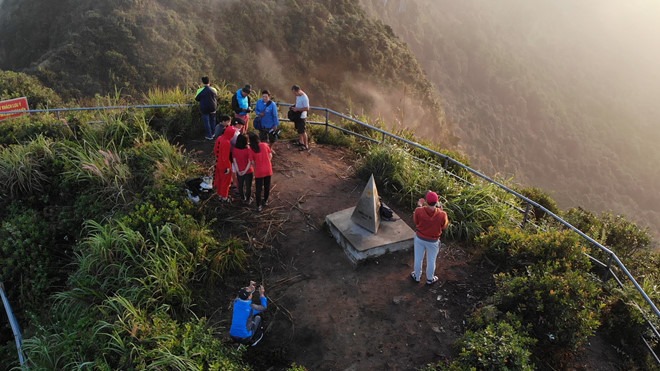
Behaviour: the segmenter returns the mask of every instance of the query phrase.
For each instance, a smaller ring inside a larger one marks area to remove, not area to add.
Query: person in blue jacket
[[[256,102],[255,111],[256,116],[255,121],[255,128],[259,130],[260,141],[269,143],[272,151],[275,142],[277,141],[279,128],[278,106],[275,102],[271,100],[271,93],[267,90],[263,90],[261,93],[263,97]]]
[[[258,288],[260,299],[260,305],[252,303],[252,295],[257,289],[255,281],[250,281],[250,285],[239,290],[238,296],[234,301],[231,327],[230,328],[230,337],[235,341],[244,344],[257,345],[263,337],[263,326],[261,325],[262,319],[259,314],[267,309],[267,299],[265,295],[265,288],[261,284]]]

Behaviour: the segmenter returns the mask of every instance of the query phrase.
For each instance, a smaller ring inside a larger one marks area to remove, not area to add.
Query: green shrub
[[[559,265],[550,261],[546,263],[530,266],[524,274],[519,276],[503,273],[496,275],[497,292],[494,297],[497,308],[503,312],[510,312],[519,317],[524,325],[530,325],[534,336],[539,340],[537,354],[548,353],[551,357],[557,353],[550,350],[555,349],[572,351],[583,345],[599,326],[599,314],[603,306],[599,299],[601,290],[593,278],[583,272],[573,271],[561,272]]]
[[[3,282],[15,312],[20,316],[24,315],[24,311],[40,312],[43,308],[44,298],[48,296],[51,287],[59,282],[59,261],[57,252],[52,251],[54,244],[54,238],[46,220],[34,210],[30,209],[19,211],[21,207],[13,207],[0,225],[0,282]]]
[[[648,228],[641,228],[623,216],[605,212],[598,216],[580,208],[571,208],[564,215],[564,219],[572,225],[616,253],[619,258],[626,264],[642,252],[647,251],[652,247],[652,239],[650,234]],[[599,251],[594,254],[606,261],[609,257]]]
[[[445,232],[446,236],[454,240],[472,241],[491,227],[499,225],[505,226],[514,224],[518,216],[515,210],[501,202],[495,202],[498,198],[497,188],[493,185],[488,185],[484,186],[479,186],[467,187],[463,189],[459,193],[448,198],[444,205],[444,209],[448,214],[451,223],[449,227]]]
[[[34,115],[18,117],[3,121],[0,127],[0,145],[19,144],[23,144],[32,140],[40,136],[51,139],[69,139],[75,136],[76,131],[79,129],[79,124],[57,119],[50,114],[32,114]]]
[[[535,187],[528,187],[526,188],[518,189],[518,192],[524,196],[537,203],[556,215],[559,214],[559,209],[554,199],[553,199],[545,192],[539,188]],[[546,212],[539,207],[533,206],[532,209],[532,214],[527,217],[533,216],[536,222],[540,222],[544,218],[546,217]]]
[[[0,196],[14,198],[23,195],[28,195],[45,190],[49,180],[47,173],[50,161],[54,158],[53,141],[40,136],[36,139],[26,144],[22,144],[13,145],[4,148],[0,148]]]
[[[497,265],[497,270],[501,272],[524,272],[529,265],[542,264],[547,261],[556,265],[561,272],[573,270],[589,271],[591,264],[588,257],[584,253],[586,249],[579,236],[570,231],[558,231],[554,230],[538,233],[530,233],[515,227],[498,227],[492,229],[478,239],[478,243],[486,248],[485,253],[493,263]]]
[[[213,282],[219,278],[225,277],[227,273],[237,272],[246,272],[249,256],[242,241],[235,238],[230,238],[218,243],[214,243],[205,245],[201,254],[205,260],[204,265],[206,271],[207,282]]]
[[[466,370],[470,369],[481,370],[532,370],[537,369],[532,361],[530,349],[537,341],[525,334],[520,323],[516,322],[511,323],[503,321],[488,324],[485,328],[476,331],[468,330],[458,343],[460,353],[449,366],[447,370]]]
[[[332,128],[327,129],[323,126],[312,126],[310,129],[310,133],[313,137],[315,141],[320,144],[328,144],[338,146],[347,147],[351,147],[356,145],[356,137],[352,135],[344,133],[336,129]]]
[[[0,96],[3,99],[9,99],[23,97],[27,97],[30,109],[40,109],[57,107],[61,106],[62,102],[61,98],[51,89],[45,86],[35,77],[20,72],[6,71],[0,70]]]

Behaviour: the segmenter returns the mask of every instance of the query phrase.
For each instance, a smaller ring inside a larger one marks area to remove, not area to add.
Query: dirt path
[[[425,364],[444,359],[452,354],[451,344],[463,333],[463,319],[481,297],[487,295],[492,282],[489,270],[474,266],[460,249],[450,245],[441,251],[438,261],[438,271],[441,282],[431,287],[413,283],[408,276],[412,269],[412,251],[393,253],[354,267],[324,226],[325,215],[355,205],[366,183],[350,177],[352,160],[349,151],[328,146],[314,145],[310,152],[302,152],[288,143],[278,143],[274,160],[273,190],[270,209],[286,221],[271,253],[262,254],[259,260],[260,272],[253,272],[262,277],[272,304],[268,312],[269,329],[262,343],[252,351],[255,369],[283,366],[292,361],[311,370],[413,370]],[[265,218],[269,215],[266,210],[261,214],[254,214],[254,218]],[[410,224],[408,212],[401,215]],[[215,315],[230,316],[230,310]]]

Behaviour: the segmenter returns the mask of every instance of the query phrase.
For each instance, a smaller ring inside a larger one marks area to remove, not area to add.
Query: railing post
[[[329,120],[329,112],[327,108],[325,110],[325,132],[326,138],[328,134]]]
[[[531,205],[530,203],[526,203],[526,206],[522,223],[521,228],[523,228],[524,229],[528,220],[529,213],[531,209]]]
[[[0,281],[0,296],[6,312],[15,340],[19,359],[20,365],[24,367],[26,362],[22,347],[22,336],[19,324],[14,315],[8,299],[5,293],[4,284]]]
[[[606,280],[608,277],[611,270],[612,256],[611,254],[608,254],[608,259],[605,272],[604,273],[602,279],[602,281],[606,281]]]
[[[448,169],[449,159],[449,157],[447,156],[444,157],[443,167],[446,171]]]
[[[385,133],[383,132],[381,132],[381,144],[384,144],[385,142],[386,136],[385,138]]]

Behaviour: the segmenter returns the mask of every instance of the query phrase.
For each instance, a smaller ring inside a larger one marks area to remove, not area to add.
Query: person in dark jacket
[[[251,85],[247,84],[244,87],[236,91],[236,92],[232,97],[231,105],[234,112],[234,117],[242,119],[245,124],[245,132],[249,132],[249,113],[252,111],[251,106],[250,94],[252,90]]]
[[[195,100],[199,102],[202,119],[206,133],[205,139],[210,140],[214,140],[213,126],[215,123],[215,117],[217,106],[217,90],[210,86],[210,81],[208,75],[201,78],[203,86],[197,90]]]

